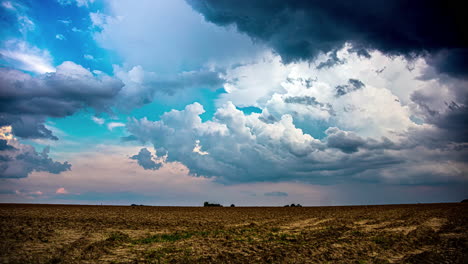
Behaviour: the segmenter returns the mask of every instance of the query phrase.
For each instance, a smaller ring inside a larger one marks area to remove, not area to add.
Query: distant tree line
[[[289,204],[284,206],[285,207],[302,207],[302,205],[300,204],[296,204],[292,203],[290,206]]]
[[[214,203],[212,203],[205,201],[204,203],[204,207],[224,207],[220,204]]]
[[[203,205],[205,207],[223,207],[223,205],[216,203],[211,203],[207,201],[205,201]],[[288,205],[290,204],[288,204],[283,207],[302,207],[302,205],[301,204],[297,204],[291,203],[293,204]],[[235,207],[235,204],[231,204],[230,207]]]
[[[205,201],[203,205],[205,207],[222,207],[224,206],[218,203],[211,203],[207,201]],[[283,207],[302,207],[302,205],[300,204],[296,204],[292,203],[291,205],[288,204]],[[131,207],[138,207],[145,206],[147,205],[139,204],[131,204]],[[231,204],[230,207],[236,207],[235,204]],[[468,202],[468,200],[464,200],[461,202]]]

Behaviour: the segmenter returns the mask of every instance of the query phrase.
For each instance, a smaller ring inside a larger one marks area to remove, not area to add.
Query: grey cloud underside
[[[108,111],[118,93],[123,85],[121,81],[107,76],[100,78],[94,76],[88,72],[81,74],[76,74],[70,71],[61,71],[59,70],[55,73],[50,73],[34,77],[17,70],[2,68],[0,72],[0,126],[12,125],[12,133],[16,136],[24,138],[40,138],[57,139],[50,130],[45,127],[44,123],[47,117],[63,117],[71,115],[84,108],[91,107],[99,111]]]
[[[328,59],[324,62],[319,63],[319,65],[315,68],[319,69],[328,68],[332,67],[336,65],[343,64],[346,62],[344,59],[339,59],[338,56],[336,48],[335,50],[331,52]]]
[[[253,38],[267,43],[279,54],[285,62],[314,59],[321,52],[327,53],[335,51],[347,43],[351,43],[355,52],[365,57],[370,54],[366,51],[376,49],[388,55],[403,55],[408,57],[425,56],[429,63],[436,66],[439,71],[460,77],[466,78],[468,74],[468,32],[464,1],[427,1],[423,0],[409,1],[401,0],[384,2],[369,0],[347,1],[336,0],[324,1],[290,1],[276,0],[268,1],[186,0],[193,8],[204,16],[206,20],[221,26],[234,24],[240,32],[244,32]],[[336,57],[331,56],[329,60],[323,63],[320,67],[328,67],[339,62]]]
[[[13,136],[28,139],[35,139],[42,138],[54,140],[59,140],[45,125],[47,118],[52,117],[58,118],[70,116],[85,108],[91,108],[98,112],[110,112],[112,107],[126,110],[130,110],[153,101],[158,92],[168,94],[187,87],[218,88],[222,86],[223,81],[219,76],[219,72],[203,71],[184,72],[172,78],[156,78],[152,75],[146,76],[144,71],[135,73],[141,75],[137,82],[132,82],[127,79],[122,80],[105,75],[96,75],[81,66],[71,62],[65,62],[57,67],[57,72],[33,76],[14,69],[0,68],[0,127],[11,126]],[[46,171],[52,173],[58,173],[71,169],[69,162],[62,163],[54,161],[47,156],[47,151],[39,154],[30,146],[22,146],[29,151],[17,150],[22,153],[16,153],[13,146],[8,145],[3,139],[0,143],[1,158],[0,173],[1,177],[12,178],[20,178],[25,177],[33,171]],[[143,151],[135,157],[140,165],[148,169],[158,169],[161,165],[151,160],[151,154]],[[138,140],[130,136],[121,139],[125,141]]]
[[[63,163],[52,160],[48,155],[49,151],[48,147],[44,148],[42,152],[38,153],[32,146],[22,145],[20,148],[9,149],[2,151],[2,155],[0,155],[0,178],[23,178],[28,176],[32,171],[42,171],[57,174],[71,169],[71,164],[64,162]]]
[[[202,71],[185,72],[178,75],[174,78],[166,80],[160,80],[153,83],[155,87],[159,87],[170,94],[173,93],[174,89],[181,89],[189,87],[206,88],[214,89],[222,87],[225,81],[224,79],[220,77],[219,72],[202,70]]]
[[[411,95],[411,99],[417,106],[425,122],[434,125],[441,130],[436,133],[428,133],[420,136],[433,142],[428,142],[429,145],[446,143],[449,142],[468,142],[468,93],[467,84],[460,84],[462,85],[454,89],[458,89],[457,94],[459,103],[452,101],[444,102],[444,107],[438,109],[433,106],[433,102],[436,96],[430,96],[426,95],[421,91],[417,91]]]
[[[33,76],[17,70],[6,68],[0,68],[0,127],[11,126],[11,132],[15,137],[26,138],[43,138],[55,140],[59,139],[44,124],[48,117],[62,117],[69,116],[84,108],[90,107],[98,111],[108,111],[113,104],[116,97],[123,86],[122,81],[106,76],[96,76],[82,67],[71,62],[65,62],[57,68],[57,72]],[[37,153],[33,147],[16,143],[14,150],[2,141],[0,168],[0,178],[22,178],[34,171],[43,171],[56,174],[72,169],[68,162],[58,162],[53,160],[48,156],[49,148],[45,148],[42,153]]]
[[[15,150],[15,148],[13,146],[9,145],[8,144],[7,140],[0,139],[0,151],[9,150]]]
[[[365,84],[359,80],[355,79],[349,79],[348,82],[348,84],[336,86],[335,88],[336,90],[336,95],[337,97],[342,96],[348,93],[362,88],[365,87]]]
[[[315,97],[309,96],[292,96],[290,97],[286,97],[284,98],[284,102],[290,104],[297,104],[315,107],[321,110],[326,111],[330,113],[330,115],[335,115],[335,112],[332,105],[328,103],[322,103],[318,101]],[[272,116],[268,116],[272,118],[270,121],[275,121],[276,119]]]
[[[193,88],[200,89],[217,89],[222,88],[225,81],[222,77],[223,69],[218,69],[214,71],[203,69],[196,71],[183,72],[172,76],[158,76],[157,73],[144,71],[143,67],[137,66],[127,72],[117,67],[114,70],[116,76],[122,80],[125,85],[119,94],[115,104],[117,108],[128,111],[132,110],[154,101],[155,97],[159,94],[173,95],[183,89],[189,89]]]
[[[351,132],[343,131],[333,126],[326,131],[327,135],[323,140],[314,139],[294,126],[291,116],[285,114],[279,121],[263,122],[260,114],[245,115],[230,103],[217,110],[214,120],[202,122],[199,116],[204,111],[201,105],[195,103],[180,111],[174,110],[163,115],[160,121],[138,120],[134,119],[126,126],[130,132],[144,142],[152,142],[156,148],[167,150],[167,161],[178,161],[187,166],[192,174],[207,177],[216,177],[217,181],[229,184],[242,182],[279,181],[297,180],[322,184],[355,181],[384,181],[408,183],[435,183],[446,180],[445,176],[449,177],[450,181],[462,181],[465,169],[460,157],[467,153],[467,149],[439,149],[432,151],[419,142],[404,141],[397,143],[385,138],[379,140],[363,138]],[[193,151],[196,141],[204,155]],[[418,149],[418,156],[414,152],[414,148]]]
[[[205,88],[214,89],[222,87],[225,81],[224,79],[220,77],[220,72],[212,71],[201,70],[199,71],[184,72],[172,77],[163,78],[157,77],[153,78],[149,77],[145,79],[143,85],[147,86],[147,89],[152,91],[153,95],[151,96],[154,97],[154,92],[163,92],[172,95],[177,91],[181,89],[194,87],[201,88]],[[149,98],[149,100],[153,101],[153,98]]]
[[[130,159],[137,160],[138,164],[145,169],[155,170],[160,168],[162,164],[160,163],[156,163],[154,160],[156,157],[152,155],[152,154],[148,149],[144,148],[142,148],[137,155],[130,157]]]
[[[98,112],[110,112],[112,106],[125,110],[130,110],[152,102],[158,93],[171,94],[181,89],[193,87],[215,89],[222,87],[224,81],[220,76],[220,72],[202,70],[198,71],[184,72],[172,77],[163,78],[154,76],[154,74],[145,72],[141,69],[139,80],[135,82],[130,80],[126,73],[118,72],[117,78],[104,75],[98,77],[82,67],[71,62],[66,62],[57,68],[57,72],[34,76],[25,73],[14,69],[0,68],[0,126],[12,125],[13,135],[23,138],[46,138],[56,140],[58,139],[44,124],[48,117],[60,118],[72,115],[82,109],[91,108]]]

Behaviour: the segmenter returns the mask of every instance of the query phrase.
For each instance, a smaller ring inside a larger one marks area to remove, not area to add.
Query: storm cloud
[[[71,164],[67,162],[60,162],[52,160],[48,155],[50,150],[49,147],[45,147],[41,152],[37,152],[32,146],[24,145],[14,141],[13,143],[15,147],[3,149],[0,156],[0,178],[23,178],[28,176],[32,171],[47,172],[54,174],[58,174],[71,169]]]
[[[114,99],[123,86],[122,82],[106,75],[96,76],[86,69],[72,62],[65,62],[58,66],[56,72],[32,76],[17,70],[5,68],[0,68],[0,126],[11,126],[14,135],[24,138],[46,138],[56,140],[57,138],[44,124],[47,117],[63,117],[71,115],[84,108],[90,107],[98,111],[109,111]]]
[[[278,53],[286,63],[301,60],[313,60],[320,53],[334,52],[348,42],[354,47],[351,51],[357,52],[360,56],[368,57],[368,50],[378,50],[388,55],[403,55],[409,58],[424,56],[427,62],[435,66],[440,72],[466,78],[468,74],[468,30],[464,25],[468,24],[463,1],[406,1],[402,0],[381,2],[366,0],[344,2],[339,0],[323,1],[285,1],[279,0],[267,1],[187,0],[190,5],[204,16],[206,20],[221,26],[235,25],[237,29],[255,39],[266,43]],[[340,62],[335,55],[321,66],[328,67]]]
[[[151,152],[146,148],[142,148],[139,152],[139,153],[129,158],[137,161],[139,165],[145,169],[155,170],[160,168],[163,164],[155,162],[156,156],[153,156]]]

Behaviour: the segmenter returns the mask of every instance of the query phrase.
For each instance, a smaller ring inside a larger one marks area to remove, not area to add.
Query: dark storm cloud
[[[99,77],[95,76],[85,69],[71,62],[66,62],[57,68],[57,72],[34,76],[29,75],[17,70],[5,68],[0,68],[0,126],[11,125],[13,134],[23,138],[39,138],[58,139],[43,125],[47,117],[63,117],[71,115],[83,108],[91,107],[98,111],[108,111],[118,93],[123,86],[121,81],[107,76]]]
[[[52,160],[48,155],[50,150],[47,146],[41,153],[33,152],[26,152],[21,154],[16,157],[17,160],[24,161],[24,163],[29,165],[30,170],[42,171],[46,171],[51,173],[58,174],[63,171],[70,170],[71,166],[68,162],[61,163]]]
[[[370,53],[365,48],[354,45],[354,46],[348,49],[348,52],[357,54],[360,58],[361,57],[365,58],[370,59],[371,57]]]
[[[326,134],[328,134],[327,141],[327,146],[331,148],[341,149],[340,150],[345,153],[353,153],[358,151],[358,148],[364,146],[366,143],[366,141],[360,137],[354,134],[348,132],[342,131],[335,127],[326,130]]]
[[[58,139],[50,130],[46,128],[44,124],[46,116],[40,115],[20,115],[14,114],[2,113],[0,116],[0,126],[6,126],[11,125],[14,134],[19,137],[26,138],[45,138],[54,140]]]
[[[438,66],[436,67],[440,72],[449,74],[453,76],[462,78],[466,78],[468,66],[468,49],[464,48],[452,49],[448,50],[444,50],[435,54],[431,56],[426,59],[429,64]],[[467,35],[464,36],[467,38]]]
[[[411,100],[416,104],[418,109],[421,113],[421,117],[425,122],[435,126],[440,130],[435,134],[432,132],[425,135],[420,135],[418,136],[435,139],[427,143],[432,146],[436,143],[457,142],[468,142],[468,91],[465,84],[461,84],[452,89],[456,95],[458,103],[453,101],[445,102],[443,107],[437,107],[435,101],[436,103],[439,99],[438,93],[425,94],[424,91],[417,91],[411,94]]]
[[[389,1],[358,0],[354,1],[331,0],[327,1],[285,1],[281,0],[259,1],[241,0],[237,1],[223,0],[186,0],[190,5],[204,16],[206,20],[221,26],[234,24],[240,32],[244,32],[253,38],[269,44],[282,58],[284,62],[315,59],[320,52],[328,53],[339,49],[347,42],[352,44],[356,52],[362,56],[368,56],[367,50],[377,49],[388,55],[403,55],[407,57],[423,56],[441,72],[466,77],[468,73],[468,30],[466,26],[468,22],[463,1],[430,1],[423,0],[407,1],[403,0]],[[332,57],[330,63],[334,62]]]
[[[444,115],[440,115],[433,120],[432,121],[436,126],[445,130],[448,131],[451,137],[454,141],[461,142],[468,142],[468,106],[466,105],[460,106],[453,102],[448,106],[448,111]]]
[[[390,150],[400,150],[411,147],[410,145],[404,146],[399,146],[394,143],[387,138],[383,137],[380,140],[380,141],[370,138],[365,139],[359,136],[352,132],[340,130],[339,128],[335,127],[330,127],[324,132],[327,134],[326,141],[326,147],[338,149],[344,153],[351,154],[359,151],[359,149],[368,150],[382,150],[386,149]]]
[[[49,147],[44,148],[42,152],[38,153],[33,147],[21,144],[22,148],[2,152],[4,158],[0,159],[0,178],[23,178],[28,176],[28,174],[34,171],[42,171],[57,174],[71,169],[71,164],[64,162],[63,163],[52,160],[48,155],[49,151]]]
[[[72,62],[65,62],[57,67],[56,72],[33,76],[14,69],[0,68],[0,127],[11,126],[11,132],[14,136],[24,138],[43,138],[55,140],[59,139],[44,125],[47,117],[63,117],[71,115],[84,108],[90,107],[98,111],[109,111],[123,85],[121,81],[105,75],[94,75],[83,67]],[[72,169],[68,162],[56,162],[48,156],[49,150],[48,146],[39,154],[32,146],[20,144],[15,139],[12,146],[1,140],[0,145],[2,157],[0,161],[0,178],[20,178],[27,177],[32,171],[43,171],[56,174]]]
[[[161,163],[156,163],[154,160],[155,156],[153,156],[151,152],[147,149],[146,148],[142,148],[137,155],[130,157],[130,159],[137,160],[138,164],[142,167],[147,170],[155,170],[159,169],[162,165]]]
[[[0,151],[9,150],[14,150],[15,148],[13,146],[9,145],[8,144],[7,140],[0,139]]]

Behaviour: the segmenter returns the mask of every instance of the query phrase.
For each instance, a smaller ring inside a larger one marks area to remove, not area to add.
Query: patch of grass
[[[130,237],[126,234],[118,231],[116,232],[112,232],[106,240],[108,241],[115,242],[126,242],[130,240]]]
[[[284,240],[282,241],[288,240],[289,236],[288,235],[283,233],[284,234],[280,234],[278,238],[280,240]]]
[[[141,239],[135,240],[134,243],[137,244],[146,244],[162,242],[173,242],[184,239],[187,239],[191,237],[197,233],[191,232],[174,232],[176,233],[164,234],[160,234],[152,235],[152,236]]]
[[[113,232],[109,234],[108,238],[104,240],[94,242],[84,247],[81,252],[80,258],[86,260],[93,260],[98,259],[101,255],[110,253],[111,249],[120,244],[120,243],[129,242],[131,238],[126,234],[122,232],[116,231],[118,232]]]
[[[209,235],[211,233],[207,231],[201,231],[196,233],[198,234],[196,235],[199,235],[203,237],[205,237]]]

